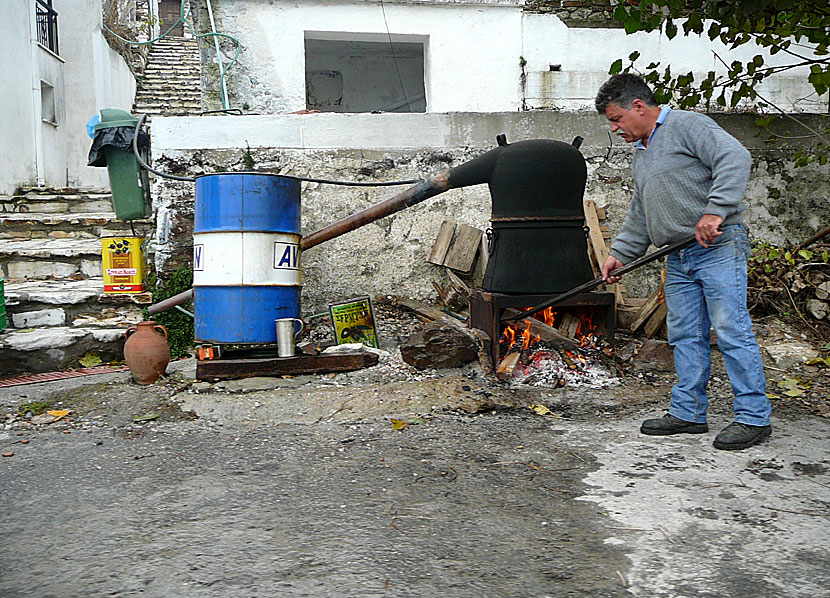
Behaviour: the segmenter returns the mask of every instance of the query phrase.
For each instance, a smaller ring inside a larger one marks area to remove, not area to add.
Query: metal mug
[[[304,326],[302,320],[295,318],[281,318],[275,320],[277,340],[278,357],[292,357],[295,353],[295,344],[297,336],[302,332]],[[295,332],[295,323],[299,323],[299,329]]]

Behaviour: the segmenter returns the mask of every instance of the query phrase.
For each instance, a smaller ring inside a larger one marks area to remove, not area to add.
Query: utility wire
[[[390,51],[396,70],[404,101],[405,102],[409,112],[413,112],[405,91],[397,59],[395,53],[390,31],[385,11],[383,0],[380,0],[381,8],[389,42]]]
[[[416,184],[423,181],[419,179],[376,182],[341,181],[289,175],[278,174],[277,176],[284,178],[301,181],[344,186],[357,186],[370,187],[393,186],[408,184]],[[196,177],[188,177],[168,174],[159,171],[151,167],[142,157],[138,149],[138,143],[139,133],[148,115],[142,114],[137,123],[134,131],[133,142],[133,151],[136,158],[140,165],[148,171],[161,177],[180,181],[195,182]],[[275,174],[272,173],[244,171],[242,172],[224,172],[224,174]]]

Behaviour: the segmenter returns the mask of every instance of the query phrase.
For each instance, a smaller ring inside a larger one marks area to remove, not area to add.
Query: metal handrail
[[[38,37],[38,43],[47,48],[56,55],[59,54],[58,35],[57,19],[58,13],[52,7],[52,0],[36,0],[35,13],[36,11],[36,25]]]

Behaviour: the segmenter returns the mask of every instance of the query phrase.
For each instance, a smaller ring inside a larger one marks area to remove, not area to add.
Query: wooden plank
[[[644,326],[644,333],[647,338],[650,338],[666,323],[667,307],[664,300],[658,306],[654,313],[649,317]]]
[[[580,319],[572,314],[566,313],[563,316],[559,326],[559,330],[564,337],[568,338],[575,338],[580,323]]]
[[[452,241],[456,226],[451,221],[444,220],[441,225],[438,236],[426,261],[438,265],[443,265],[449,248]]]
[[[511,378],[515,369],[519,362],[521,355],[520,350],[507,355],[499,364],[496,370],[496,376],[501,380]]]
[[[645,302],[640,309],[637,315],[633,320],[631,325],[630,332],[634,333],[639,327],[645,323],[665,300],[664,291],[664,286],[666,273],[665,268],[661,273],[661,284],[657,289]]]
[[[407,309],[429,321],[440,321],[455,327],[469,333],[469,329],[457,319],[444,312],[440,309],[420,302],[412,299],[400,297],[392,297],[392,301],[398,305]]]
[[[657,308],[659,303],[661,289],[659,289],[652,294],[640,308],[636,316],[631,323],[630,332],[635,333],[639,328],[651,315]]]
[[[348,353],[313,355],[299,355],[284,358],[228,359],[197,361],[196,379],[209,381],[237,379],[258,376],[273,376],[328,373],[352,371],[378,364],[378,354],[369,352],[359,352],[357,353]]]
[[[445,271],[452,282],[460,291],[469,296],[471,289],[469,285],[454,272],[448,269]]]
[[[449,268],[463,272],[469,272],[472,268],[477,253],[479,248],[482,235],[482,231],[476,228],[463,224],[458,224],[456,228],[456,233],[454,241],[451,244],[444,260],[444,265]]]
[[[584,208],[586,223],[589,228],[589,238],[598,266],[601,268],[609,254],[602,235],[594,201],[592,200],[584,200]]]

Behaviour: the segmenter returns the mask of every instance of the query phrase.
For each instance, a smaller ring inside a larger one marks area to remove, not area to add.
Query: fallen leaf
[[[79,363],[85,367],[93,367],[102,363],[101,358],[96,354],[91,352],[87,352],[83,357],[79,359]]]
[[[532,404],[529,408],[533,410],[539,415],[549,415],[554,413],[550,409],[543,405],[539,404]]]
[[[51,423],[59,420],[67,415],[71,414],[71,410],[50,410],[45,413],[54,417],[55,418]]]
[[[9,452],[5,452],[1,455],[4,457],[10,457],[14,456],[15,453],[12,451],[7,451]]]
[[[402,430],[410,425],[408,422],[398,419],[390,418],[391,423],[394,430]]]

